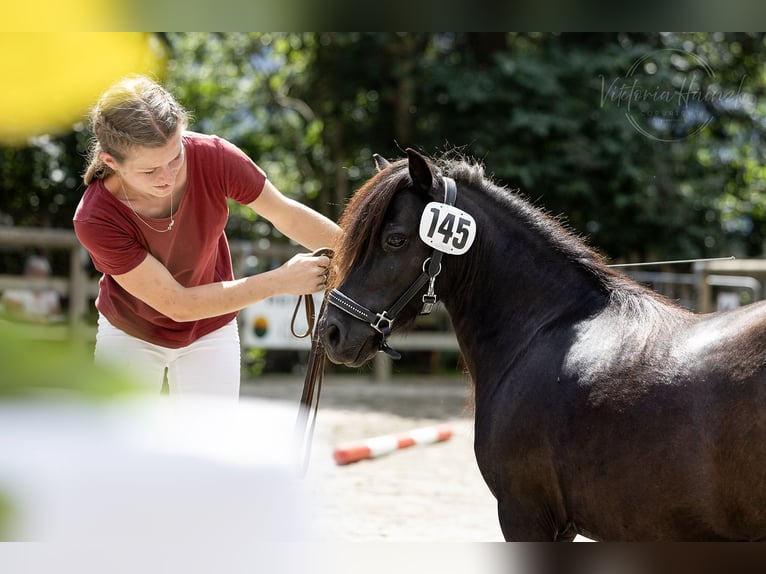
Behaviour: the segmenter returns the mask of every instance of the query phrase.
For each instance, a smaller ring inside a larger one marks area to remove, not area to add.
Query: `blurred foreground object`
[[[189,542],[220,543],[263,550],[263,543],[311,541],[310,509],[300,480],[294,472],[289,439],[295,415],[294,405],[252,399],[235,402],[210,396],[165,397],[143,393],[121,374],[98,368],[87,354],[60,343],[55,344],[24,340],[13,325],[0,325],[0,467],[0,540],[73,544],[98,542],[124,544]],[[225,566],[229,557],[222,557],[221,571],[232,572]]]
[[[0,145],[24,145],[28,138],[44,134],[71,130],[74,124],[84,120],[88,110],[107,86],[124,75],[138,73],[158,76],[164,68],[165,60],[164,47],[154,34],[139,32],[88,33],[84,32],[2,32],[0,36],[0,53],[5,54],[0,61],[0,75],[3,79],[3,88],[0,92]]]
[[[279,445],[280,426],[288,437],[295,410],[266,401],[249,400],[238,403],[202,396],[173,399],[162,397],[102,404],[56,399],[0,402],[0,481],[0,490],[6,511],[2,540],[67,543],[90,542],[159,541],[246,545],[267,542],[309,541],[311,526],[306,514],[309,507],[299,479],[294,475],[287,445]]]

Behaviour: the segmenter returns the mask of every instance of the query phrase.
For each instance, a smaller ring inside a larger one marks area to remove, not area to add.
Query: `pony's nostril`
[[[334,324],[328,323],[323,330],[322,335],[322,339],[327,347],[337,347],[340,341],[340,331],[338,327]]]

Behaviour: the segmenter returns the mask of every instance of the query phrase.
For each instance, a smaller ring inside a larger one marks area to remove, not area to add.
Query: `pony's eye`
[[[407,236],[400,234],[390,234],[386,239],[385,243],[385,247],[392,250],[400,249],[406,245],[407,241]]]

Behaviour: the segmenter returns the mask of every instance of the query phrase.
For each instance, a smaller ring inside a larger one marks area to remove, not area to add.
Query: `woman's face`
[[[180,129],[168,142],[165,146],[157,148],[139,147],[134,148],[122,163],[112,156],[104,152],[101,157],[104,162],[115,171],[122,181],[123,185],[133,193],[161,198],[170,195],[175,189],[178,177],[184,167],[185,153]]]

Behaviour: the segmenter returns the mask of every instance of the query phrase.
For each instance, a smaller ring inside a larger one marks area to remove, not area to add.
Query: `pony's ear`
[[[390,166],[390,162],[378,154],[376,153],[372,155],[376,166],[376,170],[379,172],[386,168]]]
[[[406,151],[408,158],[409,173],[415,187],[427,192],[431,190],[433,183],[433,175],[429,165],[425,157],[411,148],[407,148]]]

